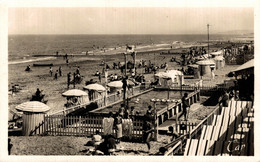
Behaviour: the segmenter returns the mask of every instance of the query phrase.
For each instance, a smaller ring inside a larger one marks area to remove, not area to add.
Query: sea
[[[46,60],[55,59],[54,57],[57,51],[61,54],[76,54],[80,55],[93,54],[114,54],[122,52],[126,50],[126,45],[135,47],[136,51],[143,51],[156,50],[176,48],[184,47],[188,47],[192,44],[195,45],[199,45],[207,43],[208,35],[191,35],[185,34],[187,35],[8,35],[8,64],[17,64],[26,62],[30,62],[42,60]],[[216,35],[210,35],[210,41],[232,41],[241,38],[241,35]]]

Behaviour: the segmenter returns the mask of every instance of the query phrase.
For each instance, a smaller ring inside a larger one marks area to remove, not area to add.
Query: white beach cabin
[[[169,70],[165,72],[160,72],[156,74],[155,75],[156,78],[159,79],[159,84],[160,82],[161,87],[167,88],[176,86],[180,86],[184,84],[184,76],[182,72],[177,70]]]
[[[199,65],[200,76],[207,77],[211,77],[212,75],[212,71],[214,71],[215,63],[212,59],[207,59],[209,60],[204,60],[196,62],[197,65]]]

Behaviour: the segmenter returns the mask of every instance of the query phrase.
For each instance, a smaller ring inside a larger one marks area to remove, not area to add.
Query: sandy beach
[[[65,60],[61,57],[59,57],[54,60],[47,60],[35,62],[31,62],[30,64],[35,63],[54,63],[53,70],[57,70],[61,66],[64,74],[56,80],[49,75],[49,67],[31,67],[32,71],[30,72],[25,72],[24,70],[28,63],[13,64],[9,64],[9,85],[15,84],[19,84],[21,88],[21,91],[12,95],[9,95],[9,108],[15,111],[14,108],[19,104],[30,100],[33,93],[34,94],[37,88],[41,89],[45,95],[45,97],[48,101],[47,105],[51,107],[50,113],[63,109],[66,99],[60,95],[67,90],[67,72],[74,72],[79,65],[80,67],[80,71],[84,78],[83,83],[75,85],[77,89],[82,89],[86,81],[92,78],[98,82],[98,78],[92,75],[97,71],[102,71],[103,66],[100,66],[101,61],[106,61],[110,66],[114,62],[123,61],[125,56],[117,54],[114,55],[90,56],[79,57],[77,56],[70,58],[70,63],[68,67],[65,63]],[[89,140],[89,138],[79,137],[50,137],[11,137],[12,141],[15,145],[13,150],[13,154],[18,155],[24,154],[27,155],[85,155],[84,150],[89,148],[83,145]],[[137,53],[137,60],[149,60],[157,65],[167,62],[169,66],[169,69],[177,69],[181,67],[174,62],[170,62],[172,55],[161,55],[161,51],[155,51],[153,52]],[[142,143],[137,143],[121,142],[120,147],[124,147],[123,151],[116,152],[119,155],[136,155],[136,151],[140,155],[149,155],[149,152],[146,152],[147,148],[146,144]],[[226,74],[235,69],[239,65],[226,65],[225,68],[215,71],[215,80],[207,79],[203,80],[203,84],[210,86],[222,83],[227,78]],[[213,107],[206,107],[201,105],[196,107],[189,115],[189,122],[198,123],[209,114],[213,111]],[[163,135],[159,135],[159,140],[156,142],[152,142],[151,153],[156,153],[160,147],[166,144],[170,137]],[[45,141],[51,142],[51,146],[56,145],[56,147],[48,147],[44,146],[42,149],[35,149],[34,142],[40,148],[39,145],[44,145]],[[200,79],[185,79],[185,84],[192,84]],[[109,74],[122,73],[118,70],[110,70]],[[153,74],[148,74],[144,76],[148,79],[152,79]],[[175,49],[170,52],[180,52],[185,49]],[[74,140],[68,143],[65,142],[67,138]],[[219,49],[217,44],[215,48],[211,47],[212,50]],[[139,73],[144,72],[144,69],[138,69]],[[25,148],[26,142],[27,141],[31,144]],[[102,84],[104,84],[104,78],[102,78]],[[132,60],[130,56],[127,59]],[[55,150],[63,150],[61,151],[53,151]],[[178,54],[176,58],[180,57]],[[59,144],[55,144],[57,141]]]

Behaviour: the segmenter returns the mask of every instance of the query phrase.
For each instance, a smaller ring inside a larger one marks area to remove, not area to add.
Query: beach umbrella
[[[18,111],[36,112],[45,112],[50,110],[50,107],[43,103],[38,101],[28,101],[30,102],[26,102],[19,105],[15,107]]]
[[[62,92],[62,96],[68,97],[71,96],[80,96],[89,95],[87,93],[81,90],[77,89],[72,89],[67,91],[63,93]]]
[[[122,88],[123,84],[121,80],[119,81],[113,81],[107,84],[107,86],[112,87],[118,88]]]
[[[86,86],[83,87],[83,89],[93,90],[98,91],[105,91],[106,90],[105,87],[99,84],[95,83],[96,84],[90,84]]]

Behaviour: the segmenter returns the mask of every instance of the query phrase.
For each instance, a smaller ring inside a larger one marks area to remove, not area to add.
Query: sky
[[[82,8],[76,7],[43,7],[37,8],[33,7],[15,8],[10,7],[8,11],[8,34],[201,34],[205,33],[207,29],[206,25],[210,23],[210,33],[216,33],[227,32],[235,30],[245,30],[254,31],[254,8],[246,8],[238,7],[232,8],[228,7],[214,8],[194,8],[180,7],[176,8],[162,7],[131,7],[127,8],[123,7],[86,7]]]

